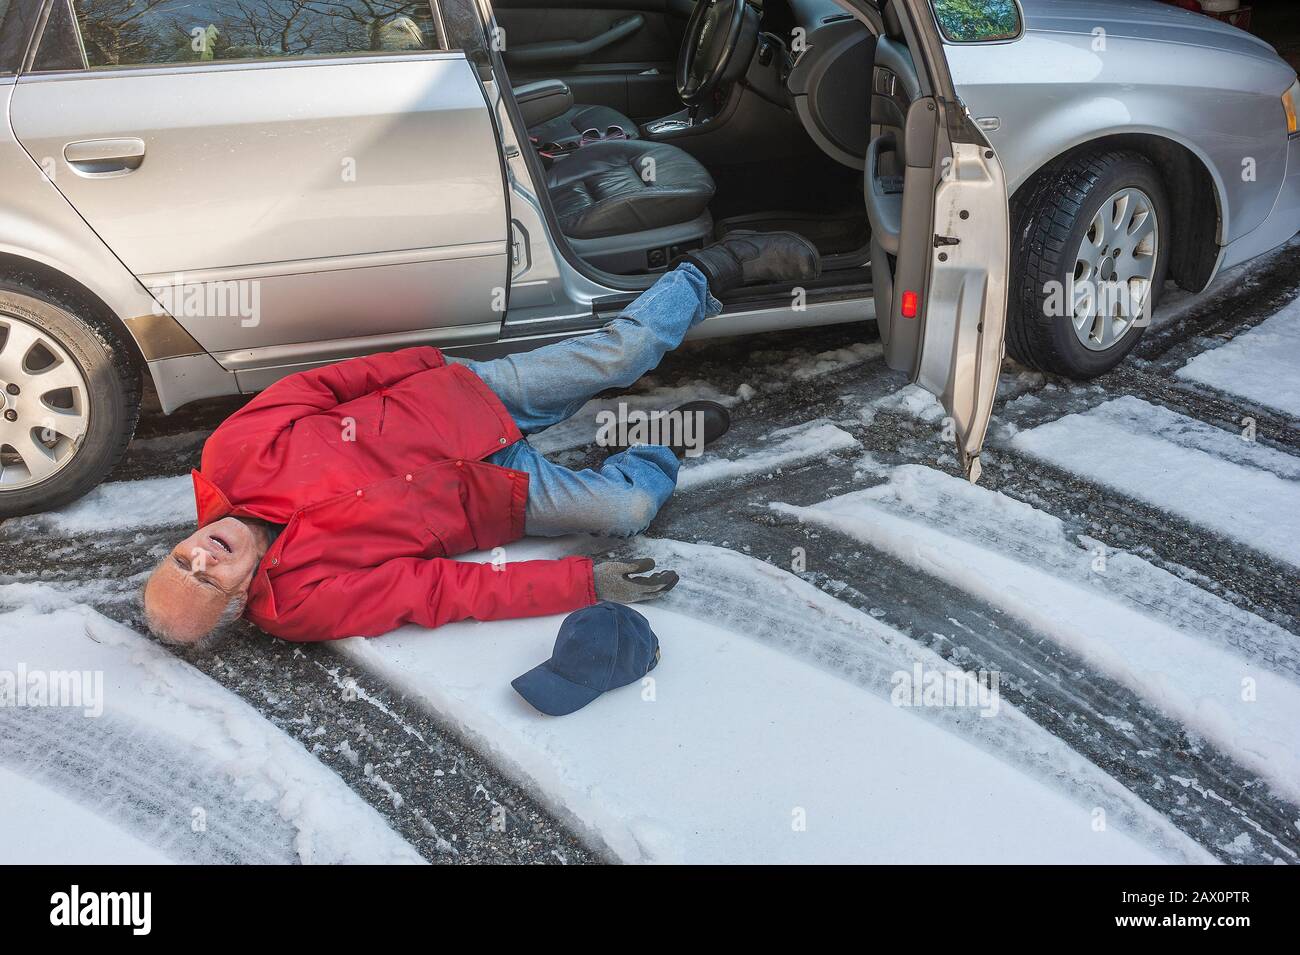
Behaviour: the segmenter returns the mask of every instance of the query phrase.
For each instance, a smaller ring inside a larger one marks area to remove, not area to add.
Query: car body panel
[[[1032,17],[1022,38],[1008,43],[948,45],[949,58],[959,93],[976,119],[997,118],[997,128],[986,133],[1003,161],[1009,189],[1013,193],[1048,161],[1075,147],[1103,137],[1132,133],[1157,136],[1185,146],[1202,161],[1215,183],[1221,215],[1219,245],[1227,245],[1259,227],[1272,211],[1286,173],[1288,142],[1281,96],[1295,80],[1295,73],[1264,45],[1260,55],[1107,34],[1104,49],[1093,49],[1101,40],[1093,35],[1037,31]],[[1186,33],[1220,40],[1222,32],[1190,30]],[[1076,14],[1068,23],[1090,22]],[[1253,40],[1246,46],[1252,51],[1262,49]],[[1069,4],[1077,12],[1089,5]],[[1094,3],[1107,10],[1115,5]]]
[[[32,157],[51,171],[55,184],[116,254],[163,302],[197,341],[219,358],[266,347],[500,322],[508,276],[507,216],[497,141],[477,79],[462,53],[429,52],[420,54],[186,65],[24,75],[18,80],[9,110],[12,127]],[[124,139],[144,143],[144,158],[138,168],[106,176],[70,161],[69,144]],[[231,308],[218,293],[228,286],[244,295],[244,308]],[[217,301],[222,308],[172,306]]]
[[[1081,34],[1090,36],[1099,28],[1111,37],[1122,37],[1214,49],[1271,60],[1277,56],[1267,41],[1213,18],[1153,0],[1020,0],[1026,31]]]
[[[1273,208],[1263,223],[1253,231],[1237,239],[1223,249],[1220,265],[1221,269],[1230,268],[1276,248],[1293,237],[1300,222],[1300,136],[1294,135],[1289,138],[1286,174]]]
[[[936,395],[951,418],[959,461],[969,480],[977,481],[980,473],[979,457],[991,418],[1004,351],[1010,231],[1006,186],[1001,165],[993,151],[972,143],[953,142],[950,170],[937,189],[932,232],[955,242],[933,248],[921,350],[915,372],[916,383]]]
[[[108,249],[14,138],[8,123],[0,124],[0,182],[6,183],[5,201],[0,204],[0,251],[70,277],[120,319],[142,358],[149,364],[162,407],[169,412],[193,399],[239,393],[235,375],[226,373],[170,315],[160,311],[153,296]],[[14,79],[0,78],[0,115],[7,115]]]

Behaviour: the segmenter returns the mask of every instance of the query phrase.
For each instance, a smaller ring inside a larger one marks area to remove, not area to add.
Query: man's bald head
[[[151,632],[166,643],[193,646],[241,614],[247,601],[248,591],[257,567],[268,546],[268,535],[262,527],[233,517],[226,517],[203,527],[176,545],[153,572],[145,585],[143,597],[145,620]]]

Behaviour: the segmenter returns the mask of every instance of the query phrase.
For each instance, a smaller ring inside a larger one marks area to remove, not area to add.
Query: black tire
[[[70,356],[86,382],[88,418],[84,434],[60,469],[44,481],[7,491],[0,483],[0,519],[49,510],[78,499],[104,480],[119,462],[134,433],[141,402],[141,375],[130,350],[110,329],[90,315],[77,315],[85,309],[71,300],[62,302],[12,282],[0,282],[0,314],[34,326],[55,340]]]
[[[1129,328],[1111,347],[1092,351],[1077,338],[1069,315],[1048,315],[1049,283],[1066,283],[1073,274],[1075,257],[1097,211],[1114,193],[1127,188],[1139,188],[1149,197],[1155,209],[1158,226],[1158,247],[1146,316],[1155,307],[1167,273],[1171,214],[1165,189],[1156,168],[1142,155],[1127,152],[1109,151],[1074,156],[1045,171],[1018,193],[1012,204],[1012,241],[1006,341],[1009,355],[1031,368],[1077,379],[1090,379],[1113,369],[1135,347],[1145,330],[1145,322]]]

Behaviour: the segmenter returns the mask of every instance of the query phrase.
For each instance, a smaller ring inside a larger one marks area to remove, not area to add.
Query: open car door
[[[950,419],[961,467],[973,483],[980,475],[979,456],[987,431],[1002,361],[1009,257],[1009,208],[1002,168],[993,149],[957,97],[944,54],[943,40],[929,0],[887,0],[883,8],[886,30],[878,39],[873,79],[872,135],[866,159],[865,199],[873,233],[872,256],[876,316],[888,366],[908,373],[911,380],[938,396]]]

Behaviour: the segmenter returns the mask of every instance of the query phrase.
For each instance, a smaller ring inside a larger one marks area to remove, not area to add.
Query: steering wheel
[[[676,69],[676,87],[682,102],[690,108],[704,103],[722,81],[729,78],[728,67],[732,64],[748,18],[746,0],[697,0],[687,25]]]

